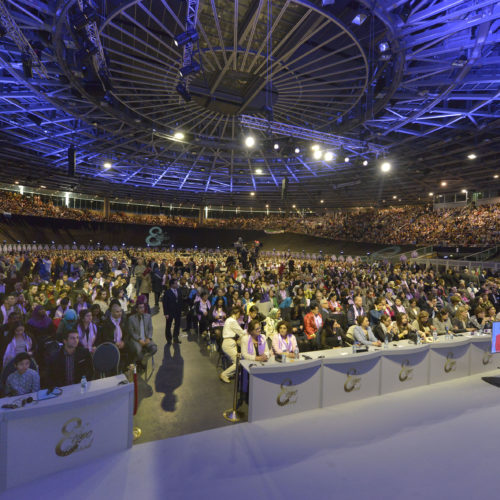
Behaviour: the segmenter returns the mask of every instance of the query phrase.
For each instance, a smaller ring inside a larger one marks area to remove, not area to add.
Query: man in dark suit
[[[172,324],[175,320],[173,335],[174,343],[180,344],[179,336],[181,315],[183,303],[182,295],[178,287],[177,279],[171,279],[169,283],[170,288],[165,291],[163,297],[163,307],[166,320],[166,325],[165,334],[167,343],[172,343],[172,331],[171,333]]]
[[[48,364],[48,375],[49,385],[53,387],[60,387],[79,383],[82,377],[86,376],[87,380],[91,380],[93,375],[93,367],[90,352],[79,344],[79,333],[69,331],[64,333],[63,342],[63,347],[53,355]]]
[[[348,326],[356,325],[356,319],[358,316],[362,316],[366,314],[365,310],[362,305],[363,301],[362,296],[358,295],[354,297],[354,304],[348,308],[347,316],[347,320]]]
[[[104,320],[99,327],[96,342],[96,346],[106,342],[114,343],[120,352],[120,363],[123,367],[128,361],[128,347],[130,338],[128,328],[127,320],[123,316],[123,312],[120,304],[116,301],[112,301],[110,308],[110,316]]]

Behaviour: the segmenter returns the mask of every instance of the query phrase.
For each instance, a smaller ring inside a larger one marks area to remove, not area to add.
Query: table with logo
[[[0,406],[6,404],[19,403],[31,396],[36,400],[17,409],[0,409],[0,491],[4,490],[67,468],[81,465],[104,455],[126,449],[132,445],[133,409],[134,400],[133,385],[128,383],[124,374],[88,382],[87,392],[82,395],[80,384],[64,387],[61,395],[56,398],[36,401],[37,395],[35,394],[0,399]]]
[[[497,361],[491,353],[491,335],[458,335],[452,340],[439,337],[437,342],[417,345],[408,341],[392,342],[388,348],[369,348],[368,352],[352,353],[352,348],[333,349],[303,353],[300,360],[289,360],[285,363],[279,363],[272,358],[267,363],[253,362],[246,360],[241,361],[242,368],[249,373],[249,421],[282,416],[353,401],[374,396],[444,381],[492,370]]]

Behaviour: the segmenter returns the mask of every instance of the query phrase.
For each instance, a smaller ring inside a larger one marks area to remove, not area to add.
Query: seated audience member
[[[337,294],[335,293],[331,293],[328,297],[328,306],[332,313],[336,314],[344,312],[343,311],[342,304],[337,299]]]
[[[291,330],[291,324],[285,321],[279,321],[276,326],[276,330],[277,334],[272,337],[272,348],[274,354],[284,355],[289,358],[295,358],[295,350],[298,349],[297,341]]]
[[[376,301],[374,305],[374,309],[370,310],[369,317],[370,327],[373,328],[379,324],[381,316],[384,314],[384,310],[386,307],[386,301],[384,297],[379,297]]]
[[[0,326],[0,350],[3,350],[4,344],[9,334],[9,332],[13,324],[20,322],[22,322],[22,318],[18,311],[14,311],[9,314],[8,322]],[[49,320],[50,322],[50,317]]]
[[[349,338],[347,338],[344,331],[336,319],[330,318],[325,321],[321,333],[321,348],[325,349],[341,347],[345,347],[352,344]]]
[[[4,297],[2,306],[0,308],[0,324],[5,324],[8,322],[8,318],[10,313],[14,312],[17,299],[14,295],[10,294]]]
[[[456,311],[455,316],[452,321],[453,329],[454,333],[463,333],[473,331],[475,330],[475,327],[469,325],[469,320],[468,316],[467,307],[461,305]]]
[[[497,319],[496,310],[495,308],[492,304],[492,306],[488,308],[485,315],[486,321],[486,326],[485,328],[491,329],[492,327],[492,323],[500,320],[500,315]]]
[[[92,322],[99,328],[102,323],[103,319],[104,321],[104,316],[100,307],[98,304],[92,304],[90,310],[92,314]]]
[[[381,342],[375,337],[371,328],[370,323],[368,317],[363,315],[364,316],[358,316],[356,320],[357,324],[355,327],[353,332],[355,341],[364,345],[369,346],[381,346]]]
[[[210,331],[213,338],[220,339],[221,337],[223,327],[227,316],[224,299],[223,297],[217,297],[209,314],[210,322]]]
[[[348,308],[347,314],[347,318],[348,326],[352,326],[357,324],[356,321],[358,316],[363,316],[367,313],[363,307],[363,299],[361,295],[354,296],[354,304]]]
[[[157,346],[153,341],[153,328],[152,319],[150,314],[145,313],[145,304],[139,304],[136,309],[136,313],[131,315],[128,320],[128,324],[130,337],[130,345],[133,358],[142,366],[142,361],[145,355],[154,355],[157,351]]]
[[[77,325],[78,317],[76,313],[73,309],[69,309],[65,311],[64,315],[57,328],[56,335],[57,339],[59,340],[63,337],[66,332],[73,331],[77,331]]]
[[[447,309],[443,309],[438,312],[433,320],[433,326],[435,327],[437,335],[444,335],[448,332],[452,331],[453,328],[452,323],[449,317],[449,313]]]
[[[301,301],[297,296],[293,300],[292,305],[290,311],[290,323],[292,327],[292,331],[298,333],[302,333],[304,327],[303,324],[305,312],[304,306],[301,305]]]
[[[79,383],[85,374],[87,380],[91,380],[93,376],[93,370],[92,359],[89,351],[80,345],[78,331],[72,332],[65,332],[62,339],[63,347],[53,355],[48,364],[48,378],[50,387],[60,387]]]
[[[261,332],[261,323],[257,320],[252,320],[248,327],[248,333],[243,335],[241,339],[241,350],[242,358],[247,360],[264,362],[270,359],[270,353],[265,336]]]
[[[99,305],[101,310],[104,315],[108,309],[108,294],[107,290],[103,289],[99,290],[98,290],[95,298],[93,301],[93,305]]]
[[[79,319],[77,325],[77,329],[79,336],[79,341],[81,346],[82,346],[90,352],[93,353],[97,347],[96,343],[97,337],[97,327],[92,321],[92,312],[87,309],[81,309],[79,315]]]
[[[417,299],[413,298],[409,300],[409,308],[408,306],[407,311],[408,317],[410,322],[417,320],[420,312],[420,308],[417,305]]]
[[[98,329],[97,339],[96,342],[97,346],[105,342],[109,342],[115,344],[120,351],[120,355],[122,364],[125,363],[128,351],[127,346],[129,342],[129,335],[127,322],[125,317],[123,317],[123,312],[119,303],[114,303],[110,308],[110,316],[103,321]]]
[[[450,319],[453,320],[459,308],[463,305],[461,302],[461,297],[458,295],[452,295],[450,298],[449,303],[446,303],[444,307],[449,313]]]
[[[40,343],[41,343],[48,339],[53,339],[55,336],[56,330],[55,326],[50,318],[47,314],[46,309],[41,305],[37,305],[34,309],[27,323],[27,331]]]
[[[54,314],[54,319],[58,319],[63,318],[66,312],[70,309],[71,309],[71,305],[69,297],[65,297],[63,298],[62,298]]]
[[[36,348],[36,342],[25,330],[25,326],[20,322],[13,323],[4,344],[4,350],[2,353],[3,368],[20,353],[25,352],[32,356],[35,354]]]
[[[242,313],[241,307],[234,306],[231,310],[231,314],[226,320],[224,324],[222,335],[223,338],[222,347],[223,352],[231,359],[232,363],[227,369],[220,374],[220,380],[226,383],[230,383],[230,377],[233,376],[236,370],[236,358],[238,354],[237,341],[239,339],[246,333],[237,322]]]
[[[88,310],[90,307],[90,302],[87,296],[82,292],[77,294],[76,299],[75,307],[74,308],[78,315],[79,315],[81,310]]]
[[[468,325],[478,331],[483,330],[488,327],[487,326],[486,312],[484,308],[480,307],[477,307],[474,312],[474,315],[470,317]]]
[[[396,324],[392,322],[390,316],[383,314],[380,319],[379,323],[374,329],[374,334],[379,341],[384,342],[386,338],[390,342],[394,340],[397,340],[396,335]]]
[[[407,314],[397,314],[394,331],[394,336],[395,336],[394,340],[398,340],[409,339],[410,337],[411,328],[409,323],[409,319]]]
[[[319,311],[319,305],[315,302],[311,304],[311,311],[304,316],[304,331],[310,344],[310,347],[313,348],[320,343],[320,334],[323,324],[323,319]]]
[[[195,300],[194,305],[198,321],[200,335],[204,336],[208,333],[209,325],[210,313],[211,305],[208,299],[208,294],[206,291],[202,291],[200,295],[200,300]]]
[[[402,301],[400,297],[396,297],[393,307],[393,310],[396,316],[399,314],[406,314],[406,309],[402,302]]]
[[[281,309],[277,308],[274,308],[270,310],[269,314],[265,320],[264,325],[264,333],[268,339],[272,341],[277,331],[276,327],[281,321]]]
[[[419,336],[423,342],[432,342],[432,324],[428,311],[422,310],[419,314],[417,319],[413,322],[411,326],[414,334],[414,336]]]
[[[5,392],[7,396],[19,396],[36,392],[40,390],[40,378],[38,372],[30,368],[31,358],[27,352],[23,352],[16,355],[14,359],[14,363],[16,370],[7,377]]]

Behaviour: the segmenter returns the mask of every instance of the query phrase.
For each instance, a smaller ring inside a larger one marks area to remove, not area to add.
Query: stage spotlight
[[[111,162],[105,162],[103,165],[104,168],[108,170],[108,168],[109,170],[112,166]]]
[[[183,98],[185,102],[187,102],[191,101],[191,95],[188,90],[187,90],[185,85],[181,82],[176,86],[176,90],[179,95]]]
[[[498,173],[497,175],[496,173],[493,177],[494,179],[498,179],[499,177]]]
[[[367,14],[363,13],[359,13],[353,18],[351,22],[356,25],[361,26],[367,18]]]
[[[279,144],[277,143],[275,143],[273,147],[274,147],[274,150],[278,150],[279,148]]]
[[[333,160],[334,156],[334,154],[330,151],[326,151],[324,155],[324,160],[328,162]]]
[[[324,202],[323,198],[322,200],[321,198],[320,203],[323,204]]]
[[[185,32],[184,32],[179,35],[174,39],[174,43],[177,47],[181,47],[189,43],[193,43],[197,41],[198,41],[199,37],[197,33],[194,29],[190,29]]]
[[[390,46],[388,42],[386,41],[382,41],[384,42],[379,43],[378,48],[381,53],[387,52],[390,48]]]
[[[395,195],[393,195],[393,199],[397,199],[397,196]]]
[[[175,132],[174,134],[174,138],[178,140],[182,140],[186,137],[185,136],[183,132]]]
[[[447,182],[446,181],[442,181],[441,183],[441,187],[446,187],[447,186]]]
[[[295,210],[296,206],[295,203],[294,205],[293,203],[292,208],[294,208]]]
[[[349,157],[345,157],[344,159],[345,163],[348,163],[350,161]]]
[[[318,150],[315,150],[313,154],[313,156],[315,160],[319,160],[321,159],[323,155],[322,151]]]
[[[468,155],[468,159],[473,160],[477,158],[476,154],[472,153]]]
[[[318,151],[320,148],[321,147],[317,144],[313,144],[311,147],[311,150],[314,151]]]
[[[390,162],[384,161],[381,166],[381,171],[385,173],[389,172],[390,171],[392,167]]]
[[[91,7],[87,6],[85,9],[74,17],[71,24],[74,30],[79,31],[85,28],[88,24],[97,20],[98,16],[97,12]]]
[[[250,192],[250,196],[255,196],[255,192]]]
[[[197,62],[192,62],[191,64],[184,67],[180,69],[179,73],[181,77],[185,77],[189,75],[190,74],[200,71],[201,67]]]
[[[255,171],[255,172],[257,175],[261,175],[263,172],[264,171],[260,168],[257,168]]]
[[[432,196],[430,197],[434,196],[434,193],[433,192],[429,192],[429,196]]]
[[[297,146],[294,150],[295,154],[299,154],[300,152],[300,148],[298,147]]]
[[[255,138],[252,136],[247,136],[245,139],[245,146],[250,148],[254,146],[255,144]]]
[[[368,161],[366,160],[363,161],[363,166],[368,166]]]

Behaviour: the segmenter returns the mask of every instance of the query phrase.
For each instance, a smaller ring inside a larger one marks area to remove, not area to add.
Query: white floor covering
[[[481,380],[484,375],[500,376],[497,370],[489,373],[373,398],[289,417],[237,425],[134,446],[126,452],[106,457],[80,468],[68,470],[4,492],[0,499],[142,500],[153,499],[344,499],[397,499],[408,500],[500,498],[498,478],[500,439],[500,389]]]

